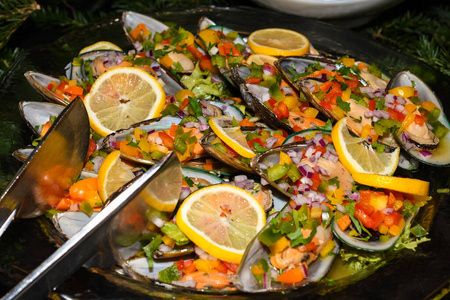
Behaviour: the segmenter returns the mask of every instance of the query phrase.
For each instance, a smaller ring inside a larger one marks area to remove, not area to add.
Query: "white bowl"
[[[390,8],[404,0],[251,0],[254,2],[262,6],[281,12],[305,17],[323,19],[347,19],[351,18],[360,19],[365,19],[369,20],[376,16],[380,12]]]

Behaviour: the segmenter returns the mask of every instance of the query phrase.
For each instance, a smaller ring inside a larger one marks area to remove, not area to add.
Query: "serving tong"
[[[172,211],[159,211],[157,207],[165,203],[172,203],[180,197],[182,176],[181,165],[175,153],[170,152],[145,173],[129,182],[107,200],[105,206],[96,216],[3,297],[2,299],[30,299],[43,298],[62,283],[81,266],[106,268],[126,260],[141,250],[143,242],[149,242],[144,237],[152,236],[152,232],[148,229],[152,216],[170,217]],[[0,203],[2,210],[9,213],[9,217],[0,219],[3,233],[15,217],[32,217],[40,215],[52,202],[46,199],[55,200],[62,186],[58,184],[56,189],[47,189],[47,195],[35,191],[42,188],[42,183],[44,179],[57,181],[62,177],[69,187],[78,178],[86,157],[89,138],[89,120],[82,101],[77,98],[62,112],[46,135],[19,171],[2,196]],[[54,172],[55,169],[63,168],[64,172]],[[51,164],[49,158],[57,160]],[[45,157],[47,153],[53,156]],[[69,182],[66,178],[73,179]],[[40,159],[45,160],[41,164]]]

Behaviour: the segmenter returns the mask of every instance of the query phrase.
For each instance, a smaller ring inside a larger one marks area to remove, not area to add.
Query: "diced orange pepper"
[[[345,231],[351,223],[351,218],[350,220],[349,214],[346,214],[340,218],[338,222],[338,224],[339,228],[343,231]]]
[[[83,91],[84,91],[82,87],[76,86],[70,86],[66,88],[65,91],[67,93],[75,95],[83,95]]]
[[[72,204],[71,200],[65,197],[61,199],[55,207],[56,210],[60,210],[64,211],[69,209]]]
[[[280,283],[290,284],[299,283],[304,279],[304,275],[302,271],[299,267],[295,268],[294,268],[287,271],[277,277],[277,281],[282,282]]]

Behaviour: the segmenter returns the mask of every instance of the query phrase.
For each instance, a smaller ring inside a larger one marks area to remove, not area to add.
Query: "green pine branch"
[[[9,40],[12,35],[19,27],[32,13],[40,8],[38,4],[33,0],[8,0],[6,1],[0,1],[0,50],[4,47]]]

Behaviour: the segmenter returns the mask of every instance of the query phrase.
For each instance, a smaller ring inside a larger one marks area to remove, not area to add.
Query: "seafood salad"
[[[173,151],[182,165],[182,177],[173,179],[173,189],[181,189],[177,203],[167,203],[153,195],[148,196],[147,233],[138,238],[140,246],[132,256],[122,260],[118,268],[123,276],[173,289],[180,288],[192,292],[231,293],[291,292],[309,284],[328,285],[330,281],[362,276],[371,268],[376,269],[382,265],[376,258],[357,268],[347,258],[349,253],[356,260],[383,253],[396,253],[407,247],[414,248],[427,240],[427,229],[416,216],[430,202],[428,182],[416,179],[414,173],[422,164],[443,168],[450,166],[450,156],[444,148],[448,145],[450,128],[440,101],[424,82],[410,71],[402,71],[389,78],[375,65],[346,56],[334,57],[318,49],[308,49],[307,55],[274,57],[270,61],[248,45],[246,36],[204,17],[199,20],[198,32],[191,32],[177,25],[168,26],[150,16],[128,11],[122,15],[123,32],[130,43],[126,51],[108,48],[93,49],[72,59],[58,78],[32,71],[25,74],[28,81],[45,99],[54,103],[23,102],[20,107],[22,115],[36,136],[33,146],[37,145],[65,106],[78,98],[82,99],[89,116],[91,131],[85,163],[79,178],[47,212],[60,236],[68,240],[133,179],[140,176]],[[15,151],[14,156],[23,162],[32,151],[32,146]],[[408,190],[405,186],[415,184],[416,188]]]

